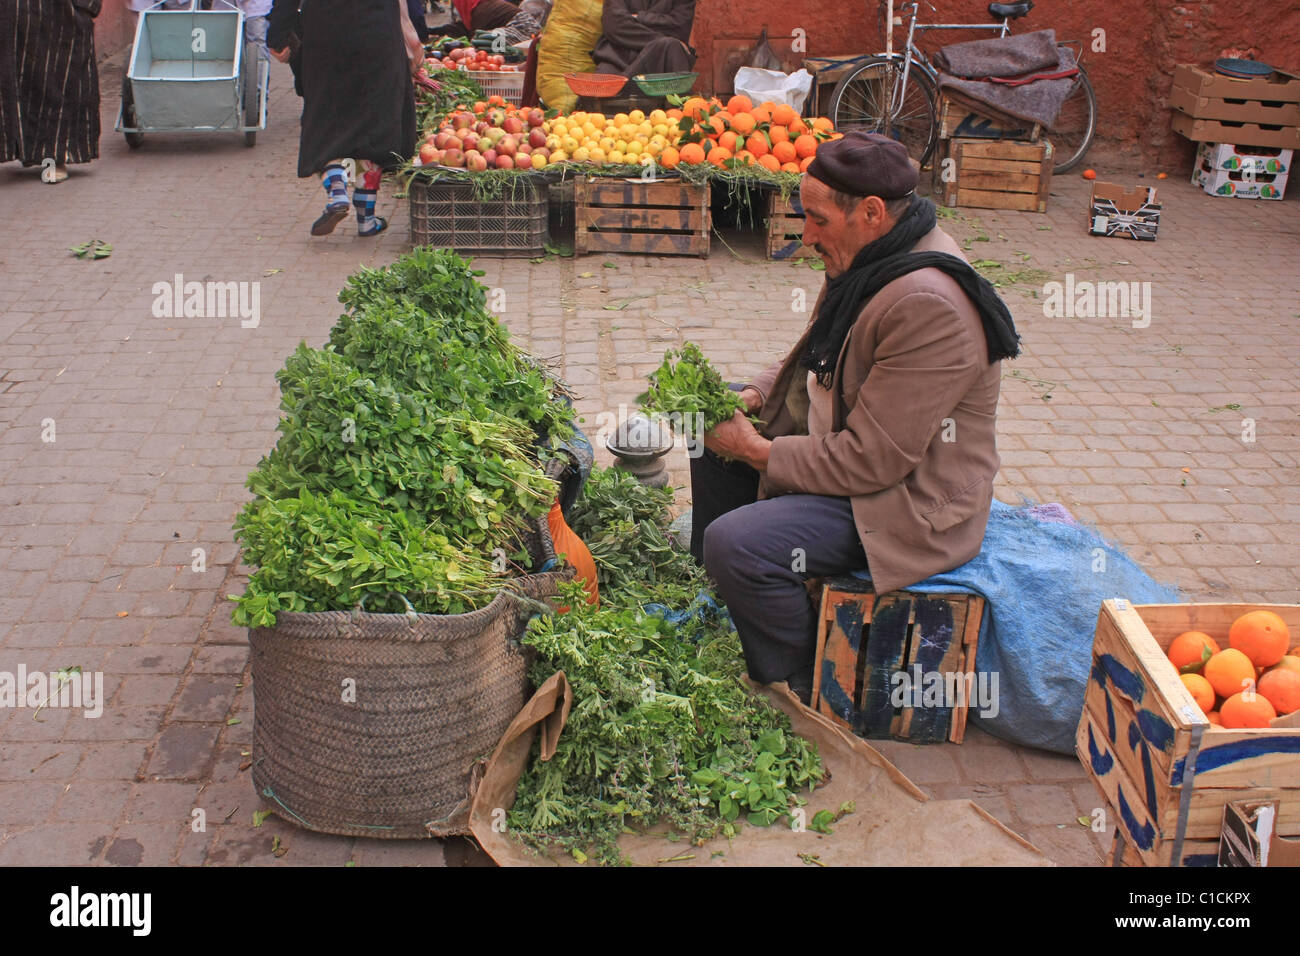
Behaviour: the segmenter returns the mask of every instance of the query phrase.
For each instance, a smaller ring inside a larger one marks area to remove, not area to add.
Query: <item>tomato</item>
[[[506,61],[504,55],[496,54],[491,57],[491,61],[495,64],[499,66],[504,65]]]

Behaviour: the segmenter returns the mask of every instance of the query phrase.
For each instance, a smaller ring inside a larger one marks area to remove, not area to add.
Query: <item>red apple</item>
[[[527,121],[531,127],[539,127],[544,123],[545,119],[544,113],[542,110],[534,108],[529,110],[527,114]]]
[[[478,149],[479,138],[476,134],[467,131],[461,136],[462,148],[467,152]]]
[[[470,127],[474,121],[473,115],[471,114],[457,111],[452,117],[452,124],[454,128],[458,130]]]
[[[453,140],[457,139],[454,135],[448,132],[440,132],[433,137],[433,142],[436,148],[441,149],[447,149]]]
[[[490,124],[483,120],[481,120],[473,125],[474,132],[480,136],[482,136],[490,130]]]
[[[533,149],[530,155],[537,157],[540,157],[544,160],[549,160],[550,151],[545,146]]]
[[[495,149],[489,148],[482,153],[482,154],[487,163],[488,166],[495,166],[495,161],[498,155]]]
[[[523,132],[523,124],[517,116],[507,116],[501,125],[504,130],[508,133],[517,135]]]
[[[508,155],[499,155],[494,163],[498,169],[509,169],[514,168],[515,164],[513,158]]]
[[[425,165],[434,164],[436,155],[439,155],[439,151],[433,145],[426,143],[421,148],[419,152],[420,162]]]
[[[466,167],[471,170],[479,172],[484,171],[488,168],[488,164],[484,156],[475,151],[466,155]]]
[[[442,161],[442,165],[450,167],[464,167],[465,163],[465,154],[458,148],[450,148],[445,151]]]
[[[545,146],[547,135],[544,130],[539,127],[531,130],[528,135],[528,144],[534,148]]]
[[[501,138],[499,142],[496,143],[495,147],[499,155],[512,156],[516,154],[518,145],[516,140],[513,136],[506,135]]]
[[[526,142],[518,145],[516,155],[523,155],[530,154],[533,148]]]
[[[531,156],[526,153],[515,156],[514,161],[517,169],[527,170],[532,168]]]

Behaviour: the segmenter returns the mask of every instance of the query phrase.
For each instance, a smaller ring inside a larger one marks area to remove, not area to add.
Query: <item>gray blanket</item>
[[[1024,34],[964,42],[945,46],[935,55],[934,60],[940,71],[961,78],[981,79],[987,77],[1011,77],[1029,73],[1055,71],[1059,62],[1054,30],[1047,29]]]
[[[1037,123],[1050,130],[1055,122],[1062,106],[1072,90],[1076,78],[1040,79],[1023,85],[1011,86],[984,80],[966,79],[943,72],[939,78],[939,90],[956,89],[973,99],[987,104],[1006,114],[1030,123]],[[1057,47],[1057,59],[1042,72],[1055,72],[1074,69],[1077,65],[1073,51],[1066,47]],[[1039,31],[1049,34],[1053,31]],[[972,44],[958,44],[966,47]]]

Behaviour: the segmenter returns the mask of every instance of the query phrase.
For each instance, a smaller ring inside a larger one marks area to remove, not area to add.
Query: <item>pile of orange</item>
[[[1210,635],[1200,631],[1188,631],[1178,635],[1170,644],[1167,653],[1192,697],[1213,725],[1227,729],[1268,726],[1274,718],[1300,710],[1300,646],[1289,649],[1290,633],[1285,621],[1271,610],[1254,610],[1240,616],[1230,626],[1225,649]]]
[[[824,117],[802,118],[792,107],[767,101],[756,106],[745,95],[735,95],[725,101],[694,96],[682,103],[682,114],[695,120],[695,127],[683,136],[693,142],[679,150],[679,161],[689,165],[708,162],[721,167],[734,159],[745,165],[757,165],[774,172],[800,173],[806,171],[821,142],[841,137],[830,120]]]

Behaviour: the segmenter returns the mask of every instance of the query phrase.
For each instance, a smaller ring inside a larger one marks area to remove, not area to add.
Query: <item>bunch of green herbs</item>
[[[688,428],[702,416],[703,431],[731,418],[736,411],[743,411],[745,407],[738,394],[728,389],[726,382],[712,366],[697,345],[687,341],[680,350],[667,350],[661,367],[649,375],[650,388],[637,398],[642,410],[651,416],[666,415],[684,422]]]

